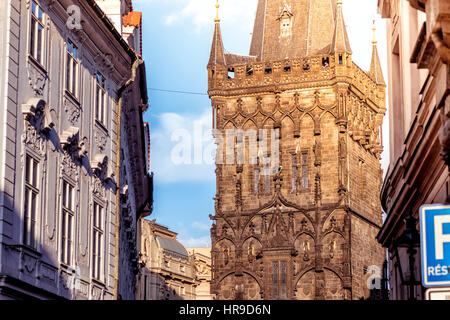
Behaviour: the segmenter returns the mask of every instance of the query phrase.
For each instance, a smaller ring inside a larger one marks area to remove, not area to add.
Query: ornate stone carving
[[[38,96],[42,96],[44,92],[44,89],[46,85],[48,78],[47,74],[34,65],[34,63],[28,62],[27,67],[27,72],[29,83],[29,84],[33,90],[35,95]]]
[[[105,150],[108,138],[107,137],[101,130],[97,129],[95,131],[94,140],[95,138],[95,143],[97,147],[100,152],[104,152]]]
[[[67,119],[72,125],[77,125],[81,114],[81,110],[79,106],[65,98],[64,101],[64,109],[66,113]]]

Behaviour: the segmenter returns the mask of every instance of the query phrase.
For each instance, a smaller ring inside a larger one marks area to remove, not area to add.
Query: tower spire
[[[376,33],[376,29],[375,20],[373,20],[373,38],[372,42],[373,46],[372,57],[371,61],[370,74],[373,79],[377,84],[381,85],[385,85],[385,83],[383,75],[379,57],[377,47]]]
[[[208,65],[226,65],[225,55],[223,43],[221,34],[219,14],[219,0],[217,0],[216,5],[216,11],[215,26],[212,44],[209,62]]]
[[[219,6],[219,0],[217,0],[216,3],[216,16],[215,20],[216,24],[218,22],[220,22],[219,13],[220,4]]]
[[[352,53],[350,44],[345,24],[343,14],[343,10],[342,6],[343,4],[342,0],[337,0],[337,13],[334,32],[330,53],[335,53],[339,52],[352,54]]]

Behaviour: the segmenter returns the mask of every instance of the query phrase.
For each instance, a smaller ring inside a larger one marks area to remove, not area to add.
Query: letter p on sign
[[[425,287],[450,287],[450,205],[437,204],[431,205],[423,205],[420,209],[420,230],[421,244],[422,276],[422,282]]]
[[[444,234],[444,224],[449,223],[450,225],[450,216],[436,216],[434,217],[435,229],[435,254],[436,260],[443,260],[444,258],[444,243],[450,243],[450,234]]]

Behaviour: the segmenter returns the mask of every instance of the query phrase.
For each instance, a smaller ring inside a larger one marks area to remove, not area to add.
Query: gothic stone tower
[[[211,231],[213,268],[212,292],[219,299],[354,299],[367,298],[370,293],[367,281],[380,276],[385,254],[375,238],[382,223],[379,193],[382,176],[380,164],[382,119],[385,113],[385,86],[374,39],[371,70],[363,71],[354,63],[342,12],[342,2],[334,0],[259,0],[249,57],[226,53],[223,46],[219,18],[216,19],[210,59],[208,66],[209,93],[212,103],[214,128],[223,134],[230,129],[254,130],[279,128],[279,137],[271,135],[269,139],[278,139],[279,167],[270,167],[270,175],[264,174],[265,159],[275,150],[258,151],[256,162],[249,159],[252,139],[236,137],[234,146],[248,145],[244,162],[217,163],[217,190],[214,221]],[[223,158],[223,154],[217,153],[218,160]]]

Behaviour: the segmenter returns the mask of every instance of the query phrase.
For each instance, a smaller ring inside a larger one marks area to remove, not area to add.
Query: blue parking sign
[[[450,205],[425,205],[420,208],[421,245],[422,261],[422,282],[425,287],[450,286]]]

